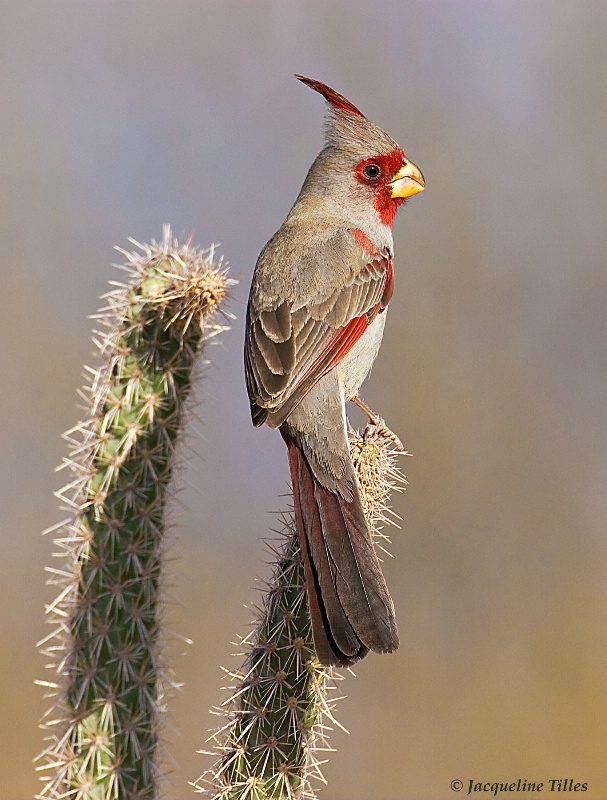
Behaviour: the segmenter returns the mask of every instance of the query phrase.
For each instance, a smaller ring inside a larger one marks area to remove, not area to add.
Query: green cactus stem
[[[66,434],[72,452],[65,462],[75,478],[58,494],[70,510],[70,518],[55,527],[63,568],[50,570],[53,583],[59,583],[62,591],[46,611],[55,629],[40,643],[55,677],[44,683],[55,703],[43,722],[50,742],[41,757],[45,784],[38,798],[85,800],[151,800],[157,797],[159,716],[163,710],[166,680],[160,671],[158,598],[161,581],[166,504],[170,496],[176,446],[199,354],[210,338],[226,327],[218,323],[231,282],[211,250],[203,251],[174,241],[167,226],[161,244],[137,245],[141,253],[125,253],[130,280],[105,296],[109,304],[98,316],[104,328],[97,341],[102,361],[84,395],[88,412],[82,422]]]
[[[335,681],[344,677],[339,671],[320,666],[314,649],[305,586],[304,571],[293,514],[284,515],[280,541],[269,544],[274,556],[273,575],[265,586],[263,607],[258,610],[252,633],[242,641],[244,664],[240,671],[226,671],[231,681],[229,699],[213,712],[222,718],[223,724],[210,736],[215,748],[209,754],[217,759],[215,766],[204,773],[193,785],[197,790],[216,800],[298,800],[316,797],[312,780],[325,782],[321,770],[322,756],[329,748],[327,738],[334,725],[341,727],[333,715]],[[350,447],[361,490],[365,512],[377,544],[387,539],[381,528],[391,519],[388,504],[391,491],[407,482],[395,465],[399,452],[372,427],[362,435],[351,430]]]

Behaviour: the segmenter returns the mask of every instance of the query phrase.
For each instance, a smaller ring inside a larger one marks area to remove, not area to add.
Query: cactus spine
[[[218,759],[214,768],[206,771],[193,786],[215,800],[297,800],[316,797],[311,779],[323,781],[319,754],[328,749],[327,737],[332,725],[339,725],[332,713],[337,698],[331,698],[334,682],[344,676],[337,671],[320,666],[314,650],[305,586],[304,571],[293,514],[284,516],[281,540],[271,547],[275,558],[273,574],[266,586],[263,608],[259,609],[252,633],[242,641],[245,658],[241,671],[226,671],[232,682],[229,700],[213,712],[224,718],[224,724],[212,734],[215,749],[210,753]],[[388,508],[390,493],[406,482],[395,464],[399,452],[373,428],[369,427],[362,436],[351,430],[350,448],[362,495],[364,509],[376,542],[387,539],[381,527],[394,515]]]
[[[108,305],[98,316],[104,329],[99,335],[102,366],[95,371],[85,394],[87,413],[83,421],[66,434],[72,452],[65,462],[75,477],[59,494],[70,510],[70,518],[59,525],[57,543],[66,566],[51,570],[52,582],[61,584],[61,592],[47,610],[54,630],[40,643],[56,676],[44,683],[55,702],[44,723],[50,744],[42,755],[45,785],[39,797],[81,800],[149,800],[157,796],[159,715],[163,708],[165,688],[160,674],[158,597],[160,584],[167,495],[173,470],[175,449],[193,379],[196,356],[209,338],[225,328],[217,321],[232,282],[220,264],[214,264],[214,250],[202,251],[176,242],[166,226],[161,244],[137,245],[141,253],[125,253],[130,280],[107,295]]]

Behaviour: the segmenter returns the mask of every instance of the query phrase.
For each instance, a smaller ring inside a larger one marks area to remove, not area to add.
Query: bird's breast
[[[382,341],[387,311],[378,314],[366,330],[335,368],[338,376],[339,381],[343,388],[345,398],[349,400],[358,393],[359,388],[369,373],[377,356]]]

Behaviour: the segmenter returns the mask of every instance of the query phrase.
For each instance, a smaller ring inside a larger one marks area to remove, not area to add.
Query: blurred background
[[[170,642],[171,662],[185,687],[170,705],[169,744],[175,759],[166,795],[183,800],[210,760],[196,753],[217,721],[207,711],[224,700],[220,664],[238,666],[231,640],[247,631],[256,575],[268,575],[262,538],[278,523],[272,513],[285,507],[288,472],[285,450],[277,432],[251,428],[242,371],[242,342],[246,298],[256,255],[284,218],[322,141],[323,101],[291,77],[296,72],[323,80],[344,94],[397,140],[426,175],[427,190],[398,214],[395,224],[396,288],[381,354],[363,394],[415,456],[403,462],[410,486],[393,504],[403,520],[385,569],[397,610],[402,646],[394,656],[368,657],[344,683],[338,718],[352,735],[336,731],[321,797],[337,800],[442,800],[453,796],[450,781],[571,778],[589,785],[585,798],[607,798],[606,476],[607,202],[607,4],[562,2],[207,2],[82,2],[22,2],[0,7],[0,185],[2,256],[0,334],[2,473],[0,484],[0,798],[30,799],[38,787],[31,762],[43,746],[37,723],[47,706],[33,681],[45,672],[33,643],[47,633],[42,607],[54,597],[43,576],[54,546],[39,532],[63,517],[52,494],[63,482],[53,470],[67,450],[59,435],[75,423],[82,365],[92,361],[91,320],[120,257],[112,247],[161,237],[163,222],[202,245],[218,241],[236,279],[233,328],[212,351],[213,364],[199,390],[201,424],[190,425],[187,442],[196,452],[182,476],[184,510],[176,512],[168,614],[173,631],[195,643]]]

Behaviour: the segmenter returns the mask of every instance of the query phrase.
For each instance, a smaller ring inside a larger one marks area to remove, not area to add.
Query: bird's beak
[[[405,199],[424,190],[425,186],[425,181],[421,172],[417,166],[410,161],[406,161],[390,183],[392,190],[391,198],[400,198]]]

